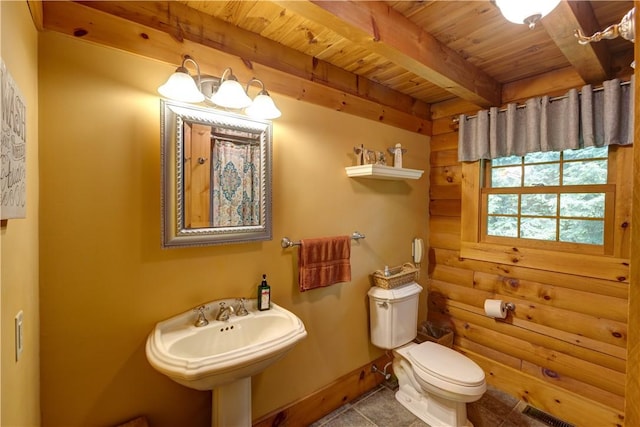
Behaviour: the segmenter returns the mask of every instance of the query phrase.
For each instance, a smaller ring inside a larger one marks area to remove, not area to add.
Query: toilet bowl
[[[469,358],[447,347],[428,341],[420,344],[413,342],[417,334],[418,297],[423,287],[413,282],[397,288],[387,289],[372,287],[368,292],[370,303],[370,323],[372,343],[381,348],[394,350],[393,370],[398,380],[399,388],[395,396],[398,401],[421,420],[434,427],[474,427],[467,417],[466,403],[480,399],[486,390],[485,375],[481,368]]]
[[[393,370],[398,379],[399,387],[395,398],[414,414],[431,426],[460,426],[473,427],[472,423],[467,418],[466,403],[480,399],[486,390],[485,374],[480,367],[462,354],[436,343],[426,342],[421,344],[411,343],[394,350]]]

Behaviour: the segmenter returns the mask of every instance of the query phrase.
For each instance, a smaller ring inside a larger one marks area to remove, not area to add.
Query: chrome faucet
[[[236,316],[245,316],[249,314],[247,308],[246,310],[245,303],[246,299],[244,298],[240,298],[236,299],[237,304],[235,312]]]
[[[202,327],[208,325],[209,321],[206,319],[204,311],[205,311],[206,307],[207,306],[203,305],[193,309],[193,311],[198,313],[197,319],[196,320],[194,324],[197,327]]]
[[[228,321],[230,317],[235,311],[233,307],[231,306],[227,306],[225,302],[220,302],[220,307],[218,313],[216,317],[216,320],[223,321]]]

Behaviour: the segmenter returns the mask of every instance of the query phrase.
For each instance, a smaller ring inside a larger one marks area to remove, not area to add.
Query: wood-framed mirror
[[[237,114],[165,100],[161,100],[161,146],[162,188],[162,244],[164,248],[171,247],[199,246],[272,240],[272,123]]]

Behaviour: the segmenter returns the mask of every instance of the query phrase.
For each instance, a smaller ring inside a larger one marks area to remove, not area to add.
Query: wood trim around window
[[[632,169],[632,147],[615,147],[610,150],[609,159],[609,173],[616,183],[615,199],[613,204],[608,204],[606,215],[615,217],[609,222],[614,230],[604,230],[610,235],[605,237],[606,244],[603,250],[608,253],[598,254],[586,249],[581,250],[579,245],[569,245],[570,251],[563,251],[533,247],[518,244],[522,239],[514,239],[515,245],[483,242],[481,234],[481,203],[482,197],[481,162],[462,162],[461,227],[461,238],[460,257],[496,263],[585,276],[629,283],[629,235],[631,186],[624,172]]]

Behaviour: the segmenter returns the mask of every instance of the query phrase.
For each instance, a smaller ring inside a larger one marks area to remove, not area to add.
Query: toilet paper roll
[[[484,305],[484,309],[487,316],[494,318],[504,319],[507,315],[507,308],[505,304],[502,300],[486,299]]]

